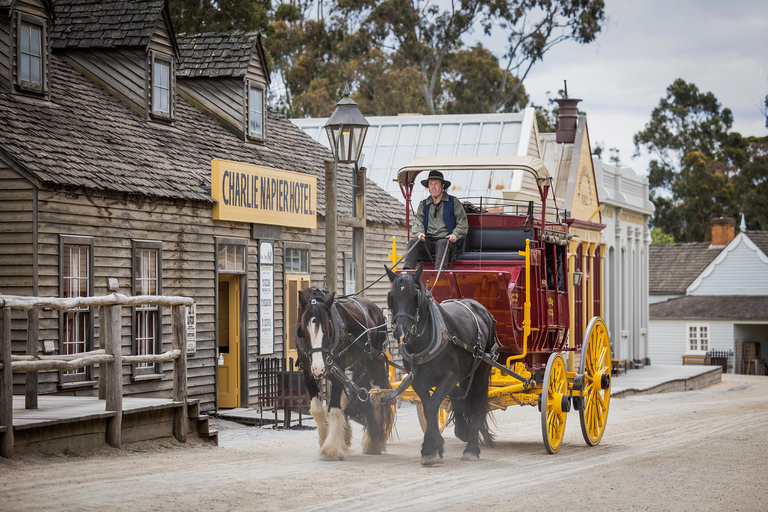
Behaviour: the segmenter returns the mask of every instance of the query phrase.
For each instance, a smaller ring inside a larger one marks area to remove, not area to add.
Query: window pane
[[[39,28],[33,27],[29,27],[29,33],[30,31],[29,39],[30,37],[29,45],[30,53],[35,56],[41,56],[41,32]]]
[[[20,52],[30,54],[30,27],[27,25],[21,25],[21,38],[20,43]]]
[[[36,83],[41,83],[41,75],[40,77],[41,69],[41,59],[38,57],[31,57],[30,60],[30,77],[29,81]]]
[[[30,63],[30,59],[29,55],[22,54],[20,59],[19,68],[20,80],[29,82],[31,73],[30,68],[31,64]]]

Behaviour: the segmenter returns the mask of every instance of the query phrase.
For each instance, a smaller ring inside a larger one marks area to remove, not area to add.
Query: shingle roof
[[[98,0],[57,0],[54,4],[56,22],[51,29],[51,39],[53,48],[114,48],[124,46],[147,46],[155,26],[165,4],[164,0],[134,0],[130,1]]]
[[[256,32],[245,33],[241,32],[233,32],[231,33],[216,33],[184,34],[177,36],[177,42],[179,46],[181,67],[176,75],[180,77],[245,77],[258,36]]]
[[[739,320],[768,320],[768,295],[752,296],[698,296],[690,295],[650,305],[650,319],[709,319],[714,320],[718,319]]]
[[[745,235],[762,251],[764,255],[768,256],[768,231],[744,231]]]
[[[650,293],[684,293],[688,287],[717,256],[724,249],[720,247],[711,248],[710,243],[651,244],[649,252],[649,289]]]
[[[44,184],[106,190],[160,197],[213,201],[200,187],[210,181],[211,160],[216,158],[232,160],[317,175],[319,213],[324,214],[324,162],[333,159],[329,151],[306,135],[283,116],[270,109],[267,114],[268,139],[265,147],[247,144],[177,95],[176,121],[173,129],[152,125],[126,105],[74,70],[54,55],[51,59],[50,105],[33,102],[0,92],[0,150],[25,171]],[[372,221],[402,224],[404,215],[400,203],[369,181],[367,199],[368,218]],[[351,171],[339,171],[339,215],[351,215],[352,194],[344,194],[342,190],[351,190]]]
[[[9,8],[13,2],[15,0],[0,0],[0,8]]]

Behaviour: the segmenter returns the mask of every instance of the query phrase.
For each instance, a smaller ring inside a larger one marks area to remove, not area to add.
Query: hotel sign
[[[217,201],[213,209],[213,219],[304,228],[317,228],[317,178],[310,175],[224,160],[214,159],[212,163],[212,175],[211,196]]]

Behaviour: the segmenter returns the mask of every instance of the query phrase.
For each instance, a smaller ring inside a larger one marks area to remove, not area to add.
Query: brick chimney
[[[711,219],[711,244],[714,246],[725,246],[733,240],[735,236],[735,226],[736,224],[735,219],[728,217],[720,217]]]
[[[568,98],[567,88],[567,84],[564,85],[564,98],[555,99],[559,105],[558,126],[556,130],[556,143],[573,143],[575,140],[578,117],[578,111],[577,104],[582,100],[576,99]]]

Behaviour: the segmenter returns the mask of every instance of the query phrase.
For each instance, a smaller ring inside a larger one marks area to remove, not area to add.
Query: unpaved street
[[[0,509],[5,510],[247,510],[429,510],[484,511],[499,504],[505,510],[653,510],[768,510],[768,377],[724,375],[722,383],[704,390],[630,397],[611,401],[607,431],[599,447],[588,448],[582,439],[577,412],[569,413],[564,444],[557,455],[548,455],[542,445],[540,415],[534,407],[515,407],[495,413],[498,447],[482,451],[480,463],[459,461],[464,446],[446,429],[446,461],[428,469],[419,465],[420,431],[413,406],[404,404],[398,412],[397,437],[383,456],[363,456],[359,450],[360,432],[356,428],[352,454],[345,462],[323,462],[317,459],[316,431],[283,431],[226,424],[220,435],[220,447],[159,444],[132,446],[122,451],[108,450],[86,455],[30,456],[10,461],[0,460]]]

